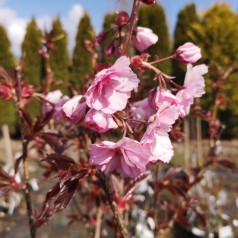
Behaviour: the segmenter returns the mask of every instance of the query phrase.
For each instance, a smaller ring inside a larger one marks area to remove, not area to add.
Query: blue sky
[[[122,8],[122,2],[127,2],[129,10],[132,0],[60,0],[34,0],[0,0],[0,23],[6,27],[11,41],[13,50],[16,55],[20,55],[20,45],[25,33],[25,27],[27,23],[32,16],[35,16],[41,28],[49,28],[51,22],[53,17],[60,15],[64,26],[68,32],[69,36],[69,48],[72,49],[76,32],[76,27],[84,9],[89,13],[96,32],[100,31],[104,14]],[[179,11],[181,9],[187,4],[193,2],[195,3],[199,12],[203,11],[208,7],[217,2],[225,2],[230,4],[234,11],[238,11],[238,0],[229,0],[225,1],[211,0],[197,0],[193,1],[189,0],[161,0],[157,2],[162,4],[166,12],[167,17],[167,21],[169,25],[171,35],[173,32],[174,26],[176,22],[176,18]]]

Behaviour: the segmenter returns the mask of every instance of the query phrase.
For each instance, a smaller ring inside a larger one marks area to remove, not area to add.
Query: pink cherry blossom
[[[143,144],[142,142],[143,148],[148,154],[150,154],[149,160],[153,163],[159,160],[165,163],[169,163],[172,158],[174,154],[174,152],[172,144],[170,139],[168,133],[157,131],[153,131],[153,133],[152,134],[148,136],[143,138]]]
[[[151,29],[143,27],[137,27],[134,34],[132,39],[133,43],[137,50],[139,50],[141,52],[145,50],[156,43],[158,40],[158,36],[156,34],[155,35]]]
[[[45,99],[50,102],[54,104],[56,104],[61,98],[63,94],[62,93],[60,90],[56,90],[51,92],[50,92],[46,95]]]
[[[180,113],[182,117],[188,115],[190,108],[194,101],[194,98],[201,97],[205,92],[205,83],[203,75],[207,73],[209,68],[205,65],[200,65],[193,67],[190,63],[187,67],[187,72],[185,78],[184,85],[184,89],[180,90],[176,95],[179,99],[181,103],[180,104]]]
[[[85,116],[87,107],[85,99],[82,95],[76,95],[78,96],[74,96],[71,100],[70,98],[62,107],[62,112],[65,118],[73,123],[77,123]]]
[[[141,140],[141,144],[142,144],[145,151],[149,154],[149,158],[150,162],[154,162],[158,160],[168,163],[171,159],[173,155],[173,149],[168,133],[171,129],[172,126],[178,118],[179,114],[178,107],[174,105],[170,105],[168,102],[164,102],[159,109],[155,115],[151,116],[149,120],[149,124]]]
[[[133,103],[130,109],[129,113],[129,117],[130,117],[141,120],[145,120],[147,121],[151,115],[155,113],[155,110],[149,105],[148,97],[140,101]]]
[[[157,113],[151,116],[148,121],[149,124],[148,125],[145,133],[143,137],[146,135],[147,134],[149,135],[153,133],[153,131],[169,132],[172,126],[178,118],[179,116],[179,111],[177,106],[168,104],[166,101],[160,108],[157,112]],[[143,138],[142,137],[142,142],[143,140]]]
[[[179,108],[180,112],[180,116],[183,117],[187,116],[189,114],[190,108],[194,101],[193,97],[185,90],[183,90],[185,89],[181,90],[177,93],[177,97],[179,98],[181,102]]]
[[[106,114],[101,111],[98,111],[94,109],[90,109],[87,114],[85,120],[89,125],[91,129],[100,133],[102,133],[114,128],[114,129],[118,127],[117,125],[113,119],[111,114]]]
[[[179,47],[178,48],[175,53],[174,58],[175,59],[181,63],[186,64],[191,64],[197,62],[201,57],[201,49],[192,43],[190,42],[188,42],[183,45]]]
[[[156,91],[154,90],[150,91],[149,96],[149,102],[153,109],[157,111],[161,106],[165,101],[171,105],[179,105],[180,101],[179,98],[178,98],[174,95],[168,90],[160,89],[162,88],[157,87]]]
[[[62,107],[68,100],[69,99],[68,96],[63,96],[55,105],[54,109],[53,120],[56,121],[60,120],[60,119],[64,118],[63,112],[62,111]]]
[[[56,91],[49,92],[45,97],[46,100],[50,102],[51,103],[46,103],[44,104],[42,109],[43,113],[44,114],[54,109],[53,115],[52,118],[53,120],[57,121],[61,119],[63,117],[61,109],[62,109],[62,105],[68,100],[68,97],[67,96],[63,96],[62,92],[59,90],[54,90]]]
[[[125,137],[116,143],[108,141],[105,141],[99,144],[90,145],[90,157],[92,161],[96,168],[107,174],[111,172],[115,171],[119,173],[123,176],[133,178],[137,177],[146,172],[147,168],[145,167],[149,164],[148,156],[143,149],[142,145],[138,141]]]
[[[85,95],[87,105],[91,108],[96,110],[100,110],[105,113],[110,114],[123,110],[126,106],[128,99],[131,95],[131,91],[138,87],[139,80],[136,75],[129,66],[130,62],[128,58],[122,55],[115,63],[112,67],[103,70],[97,73],[94,81],[87,91]]]
[[[202,64],[203,65],[198,65],[194,67],[192,65],[188,65],[187,68],[187,72],[185,78],[184,85],[185,89],[191,96],[195,98],[200,97],[204,94],[205,94],[205,81],[203,75],[207,73],[208,72],[208,68],[206,65]]]

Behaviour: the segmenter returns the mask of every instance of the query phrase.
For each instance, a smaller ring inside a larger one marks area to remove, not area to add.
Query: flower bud
[[[192,43],[190,42],[188,42],[183,45],[177,48],[176,53],[175,51],[174,59],[180,62],[180,63],[187,64],[191,64],[197,62],[201,57],[201,49]]]
[[[156,0],[141,0],[141,2],[143,2],[145,4],[150,5],[155,4]]]
[[[119,26],[121,26],[125,24],[129,21],[129,16],[127,12],[124,11],[120,11],[115,20],[115,23]]]
[[[137,50],[141,52],[145,50],[154,44],[158,41],[158,37],[156,34],[155,35],[151,29],[143,27],[137,27],[134,32],[134,34],[132,38],[132,41]]]
[[[140,55],[138,55],[131,57],[131,64],[136,68],[140,70],[147,70],[150,69],[146,66],[142,64],[144,63],[142,62],[147,61],[147,59],[151,56],[148,54],[144,53]]]
[[[5,83],[1,83],[0,86],[0,98],[5,99],[3,100],[8,100],[12,98],[12,91],[11,87],[7,84]]]
[[[24,98],[29,98],[33,95],[34,91],[34,89],[32,85],[27,84],[22,87],[21,96]]]

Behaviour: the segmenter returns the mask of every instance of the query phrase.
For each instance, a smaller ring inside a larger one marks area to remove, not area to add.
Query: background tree
[[[40,49],[42,45],[41,38],[42,38],[41,33],[38,27],[34,18],[28,23],[26,30],[26,34],[22,44],[22,52],[25,53],[25,57],[23,69],[24,75],[24,80],[29,83],[37,87],[40,85],[42,79],[43,73],[43,62],[42,58],[39,53],[39,49]]]
[[[0,67],[2,67],[7,71],[9,72],[11,68],[14,64],[14,57],[11,51],[10,46],[10,42],[8,38],[7,33],[5,29],[1,24],[0,26],[0,43],[1,41],[0,48]],[[1,127],[3,124],[7,124],[10,128],[12,132],[15,128],[16,118],[16,112],[13,104],[11,101],[7,101],[0,99],[0,109],[1,107],[0,114],[0,125]]]
[[[105,40],[101,46],[101,60],[102,62],[106,62],[108,61],[112,63],[115,62],[116,58],[117,57],[113,56],[107,57],[104,53],[104,48],[109,44],[113,37],[114,33],[115,32],[112,32],[108,33]],[[104,16],[103,27],[103,31],[108,30],[110,28],[111,24],[115,22],[116,13],[108,13]]]
[[[86,75],[92,72],[92,60],[91,53],[86,49],[85,45],[85,41],[87,40],[92,41],[95,36],[93,28],[91,24],[90,18],[88,14],[86,12],[79,23],[78,28],[76,39],[75,47],[73,52],[72,73],[72,79],[74,86],[78,89],[85,79]]]
[[[225,136],[238,136],[238,128],[237,124],[238,118],[238,109],[236,105],[238,104],[238,94],[237,90],[238,82],[238,77],[237,73],[238,67],[238,24],[238,14],[232,11],[229,5],[222,3],[224,4],[216,4],[207,10],[201,19],[199,23],[193,25],[193,29],[190,33],[190,37],[202,48],[204,62],[210,66],[209,74],[206,81],[206,90],[207,92],[203,100],[204,107],[209,108],[211,107],[214,100],[214,94],[218,85],[214,85],[215,80],[222,75],[228,75],[224,82],[224,87],[222,87],[221,92],[224,96],[226,101],[226,105],[220,113],[220,118],[230,129],[225,131]]]
[[[42,44],[42,36],[34,18],[28,23],[26,30],[26,34],[22,44],[22,52],[25,54],[25,58],[23,67],[24,81],[28,83],[33,85],[38,90],[42,82],[44,74],[44,63],[43,59],[39,53],[40,48],[41,50]],[[40,105],[37,101],[33,100],[29,103],[28,107],[32,116],[34,117],[39,113],[40,109]]]
[[[187,42],[193,41],[189,35],[189,31],[190,32],[192,28],[192,24],[200,22],[199,21],[199,20],[196,10],[195,4],[190,4],[188,5],[187,5],[178,13],[176,26],[175,28],[174,35],[173,52],[175,52],[177,48]],[[186,70],[186,66],[182,64],[178,64],[176,61],[172,61],[172,71],[173,75],[176,75],[176,79],[178,83],[182,83],[183,82]],[[197,42],[192,42],[195,43]]]
[[[155,4],[151,7],[146,5],[141,5],[138,16],[138,26],[147,27],[153,30],[154,33],[159,36],[159,41],[154,45],[147,49],[145,52],[147,52],[151,55],[150,59],[152,60],[156,58],[154,57],[157,55],[161,58],[165,57],[170,55],[170,43],[168,27],[166,19],[166,16],[163,7],[159,4]],[[153,74],[149,73],[145,75],[145,80],[143,80],[143,86],[144,87],[146,92],[146,87],[149,87],[149,85],[153,84]],[[166,61],[166,62],[161,63],[159,67],[162,71],[168,74],[172,73],[171,72],[171,65],[170,61]]]
[[[52,28],[51,33],[54,40],[54,47],[51,51],[50,54],[50,58],[51,66],[53,73],[53,77],[56,82],[61,82],[62,84],[59,88],[63,91],[64,95],[68,93],[67,87],[67,83],[69,76],[69,59],[67,47],[67,35],[65,31],[62,26],[61,21],[59,17],[57,17],[52,23]]]

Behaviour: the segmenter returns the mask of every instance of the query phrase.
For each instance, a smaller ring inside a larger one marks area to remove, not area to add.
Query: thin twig
[[[100,238],[101,230],[102,217],[103,211],[101,207],[99,206],[97,209],[96,222],[95,231],[94,238]]]

